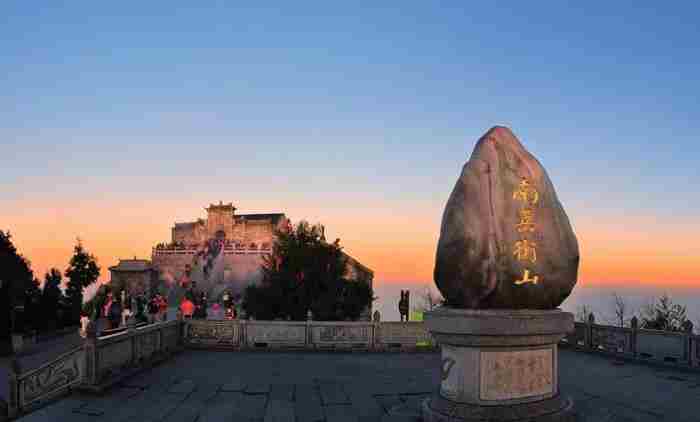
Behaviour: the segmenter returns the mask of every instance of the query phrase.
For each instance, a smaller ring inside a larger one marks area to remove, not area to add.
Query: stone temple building
[[[120,291],[124,289],[132,294],[137,294],[148,293],[153,285],[158,281],[158,271],[151,265],[151,261],[134,257],[134,259],[120,259],[118,265],[109,267],[111,278],[110,284],[115,291]]]
[[[284,213],[248,214],[236,214],[236,208],[230,203],[226,204],[220,203],[206,207],[207,218],[194,221],[174,224],[170,242],[156,245],[152,250],[151,261],[143,260],[121,260],[119,265],[110,268],[113,278],[119,285],[140,286],[149,280],[170,286],[183,285],[194,282],[198,289],[204,290],[210,299],[218,299],[227,288],[234,294],[240,294],[249,283],[258,283],[262,278],[261,266],[264,256],[272,251],[272,246],[275,240],[275,231],[286,228],[290,223]],[[366,281],[371,287],[374,272],[348,255],[348,277]]]

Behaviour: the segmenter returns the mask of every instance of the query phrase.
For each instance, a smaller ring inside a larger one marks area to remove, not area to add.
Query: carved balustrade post
[[[19,390],[20,386],[19,383],[21,376],[21,367],[17,357],[14,356],[10,364],[9,379],[9,386],[8,411],[8,417],[11,419],[16,417],[19,413]]]
[[[307,310],[307,314],[305,332],[305,346],[308,350],[309,349],[313,348],[312,335],[312,328],[313,314],[311,310],[309,310],[311,309]]]
[[[85,353],[85,379],[86,383],[93,386],[98,384],[99,367],[98,356],[98,342],[96,321],[91,320],[86,327],[86,336],[84,345]]]
[[[376,349],[380,347],[380,343],[381,329],[380,325],[381,323],[381,316],[380,311],[376,310],[373,314],[372,325],[372,338],[371,349]]]
[[[131,344],[131,353],[130,364],[134,365],[138,362],[139,354],[139,344],[135,327],[136,319],[132,316],[126,320],[127,335]]]
[[[595,318],[593,313],[591,312],[588,317],[588,319],[586,325],[586,346],[589,350],[594,348],[593,339],[593,326],[595,323]]]
[[[638,323],[638,319],[635,315],[631,320],[630,322],[630,326],[632,330],[631,334],[630,345],[632,354],[634,358],[637,358],[637,353]]]
[[[687,356],[686,360],[689,366],[693,366],[694,364],[693,343],[692,345],[693,339],[693,324],[691,320],[686,320],[682,327],[684,331],[685,335],[684,343],[686,347],[685,348],[685,353]]]
[[[238,320],[239,326],[239,348],[244,349],[247,347],[247,333],[248,321],[244,319],[240,319]],[[243,314],[243,312],[240,313]]]

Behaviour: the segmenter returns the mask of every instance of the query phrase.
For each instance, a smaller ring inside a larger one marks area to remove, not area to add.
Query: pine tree
[[[67,284],[66,293],[70,307],[68,321],[72,324],[78,324],[82,307],[83,291],[84,288],[97,281],[100,274],[100,269],[94,256],[90,254],[84,249],[79,239],[77,244],[74,248],[74,253],[70,261],[69,267],[65,272],[65,276],[69,279]]]
[[[657,304],[648,304],[642,311],[642,316],[641,327],[645,329],[679,332],[683,330],[688,321],[686,313],[686,307],[673,302],[668,295],[665,294],[658,298]]]
[[[9,338],[10,328],[12,318],[11,313],[15,307],[24,305],[26,291],[31,288],[34,281],[33,273],[28,260],[20,254],[19,254],[12,241],[10,232],[4,232],[0,229],[0,339],[5,339]],[[15,328],[18,330],[23,330],[23,318],[18,313]]]
[[[62,280],[62,274],[57,268],[51,268],[51,270],[45,274],[45,278],[41,301],[42,305],[43,323],[46,328],[52,329],[56,328],[57,322],[57,317],[59,304],[59,300],[62,294],[60,287]]]
[[[321,225],[312,226],[303,220],[295,228],[277,232],[276,240],[271,253],[265,257],[262,267],[263,280],[260,286],[249,286],[244,293],[243,307],[247,313],[257,319],[280,319],[305,320],[308,309],[312,311],[315,320],[334,320],[357,319],[361,313],[373,300],[373,293],[369,284],[363,281],[347,279],[347,257],[342,251],[339,239],[332,243],[326,243]]]

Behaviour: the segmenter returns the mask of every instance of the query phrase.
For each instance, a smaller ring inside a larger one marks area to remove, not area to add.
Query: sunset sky
[[[431,2],[398,2],[386,7],[341,5],[337,2],[283,2],[263,8],[228,5],[238,2],[215,2],[209,7],[195,7],[201,2],[73,2],[41,8],[28,1],[0,7],[0,229],[9,230],[39,277],[52,265],[64,270],[77,236],[99,258],[104,281],[117,258],[149,257],[152,245],[169,240],[172,223],[206,217],[203,207],[215,201],[233,202],[241,213],[284,212],[294,221],[323,222],[330,238],[340,237],[346,251],[374,270],[377,282],[430,282],[442,209],[478,138],[493,125],[507,125],[545,166],[577,234],[581,253],[580,284],[700,286],[700,196],[698,192],[700,141],[700,30],[697,6],[663,8],[661,3],[605,2],[572,8],[554,3],[540,6],[529,2],[500,6],[454,2],[451,7],[437,7]]]

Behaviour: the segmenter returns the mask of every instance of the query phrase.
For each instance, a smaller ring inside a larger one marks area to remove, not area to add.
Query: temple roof
[[[265,213],[263,214],[243,214],[235,215],[236,220],[239,220],[243,218],[246,220],[271,220],[272,224],[276,225],[280,220],[285,217],[285,213]]]
[[[152,265],[150,260],[140,259],[120,259],[118,265],[110,267],[109,268],[110,271],[148,271],[153,269]]]

